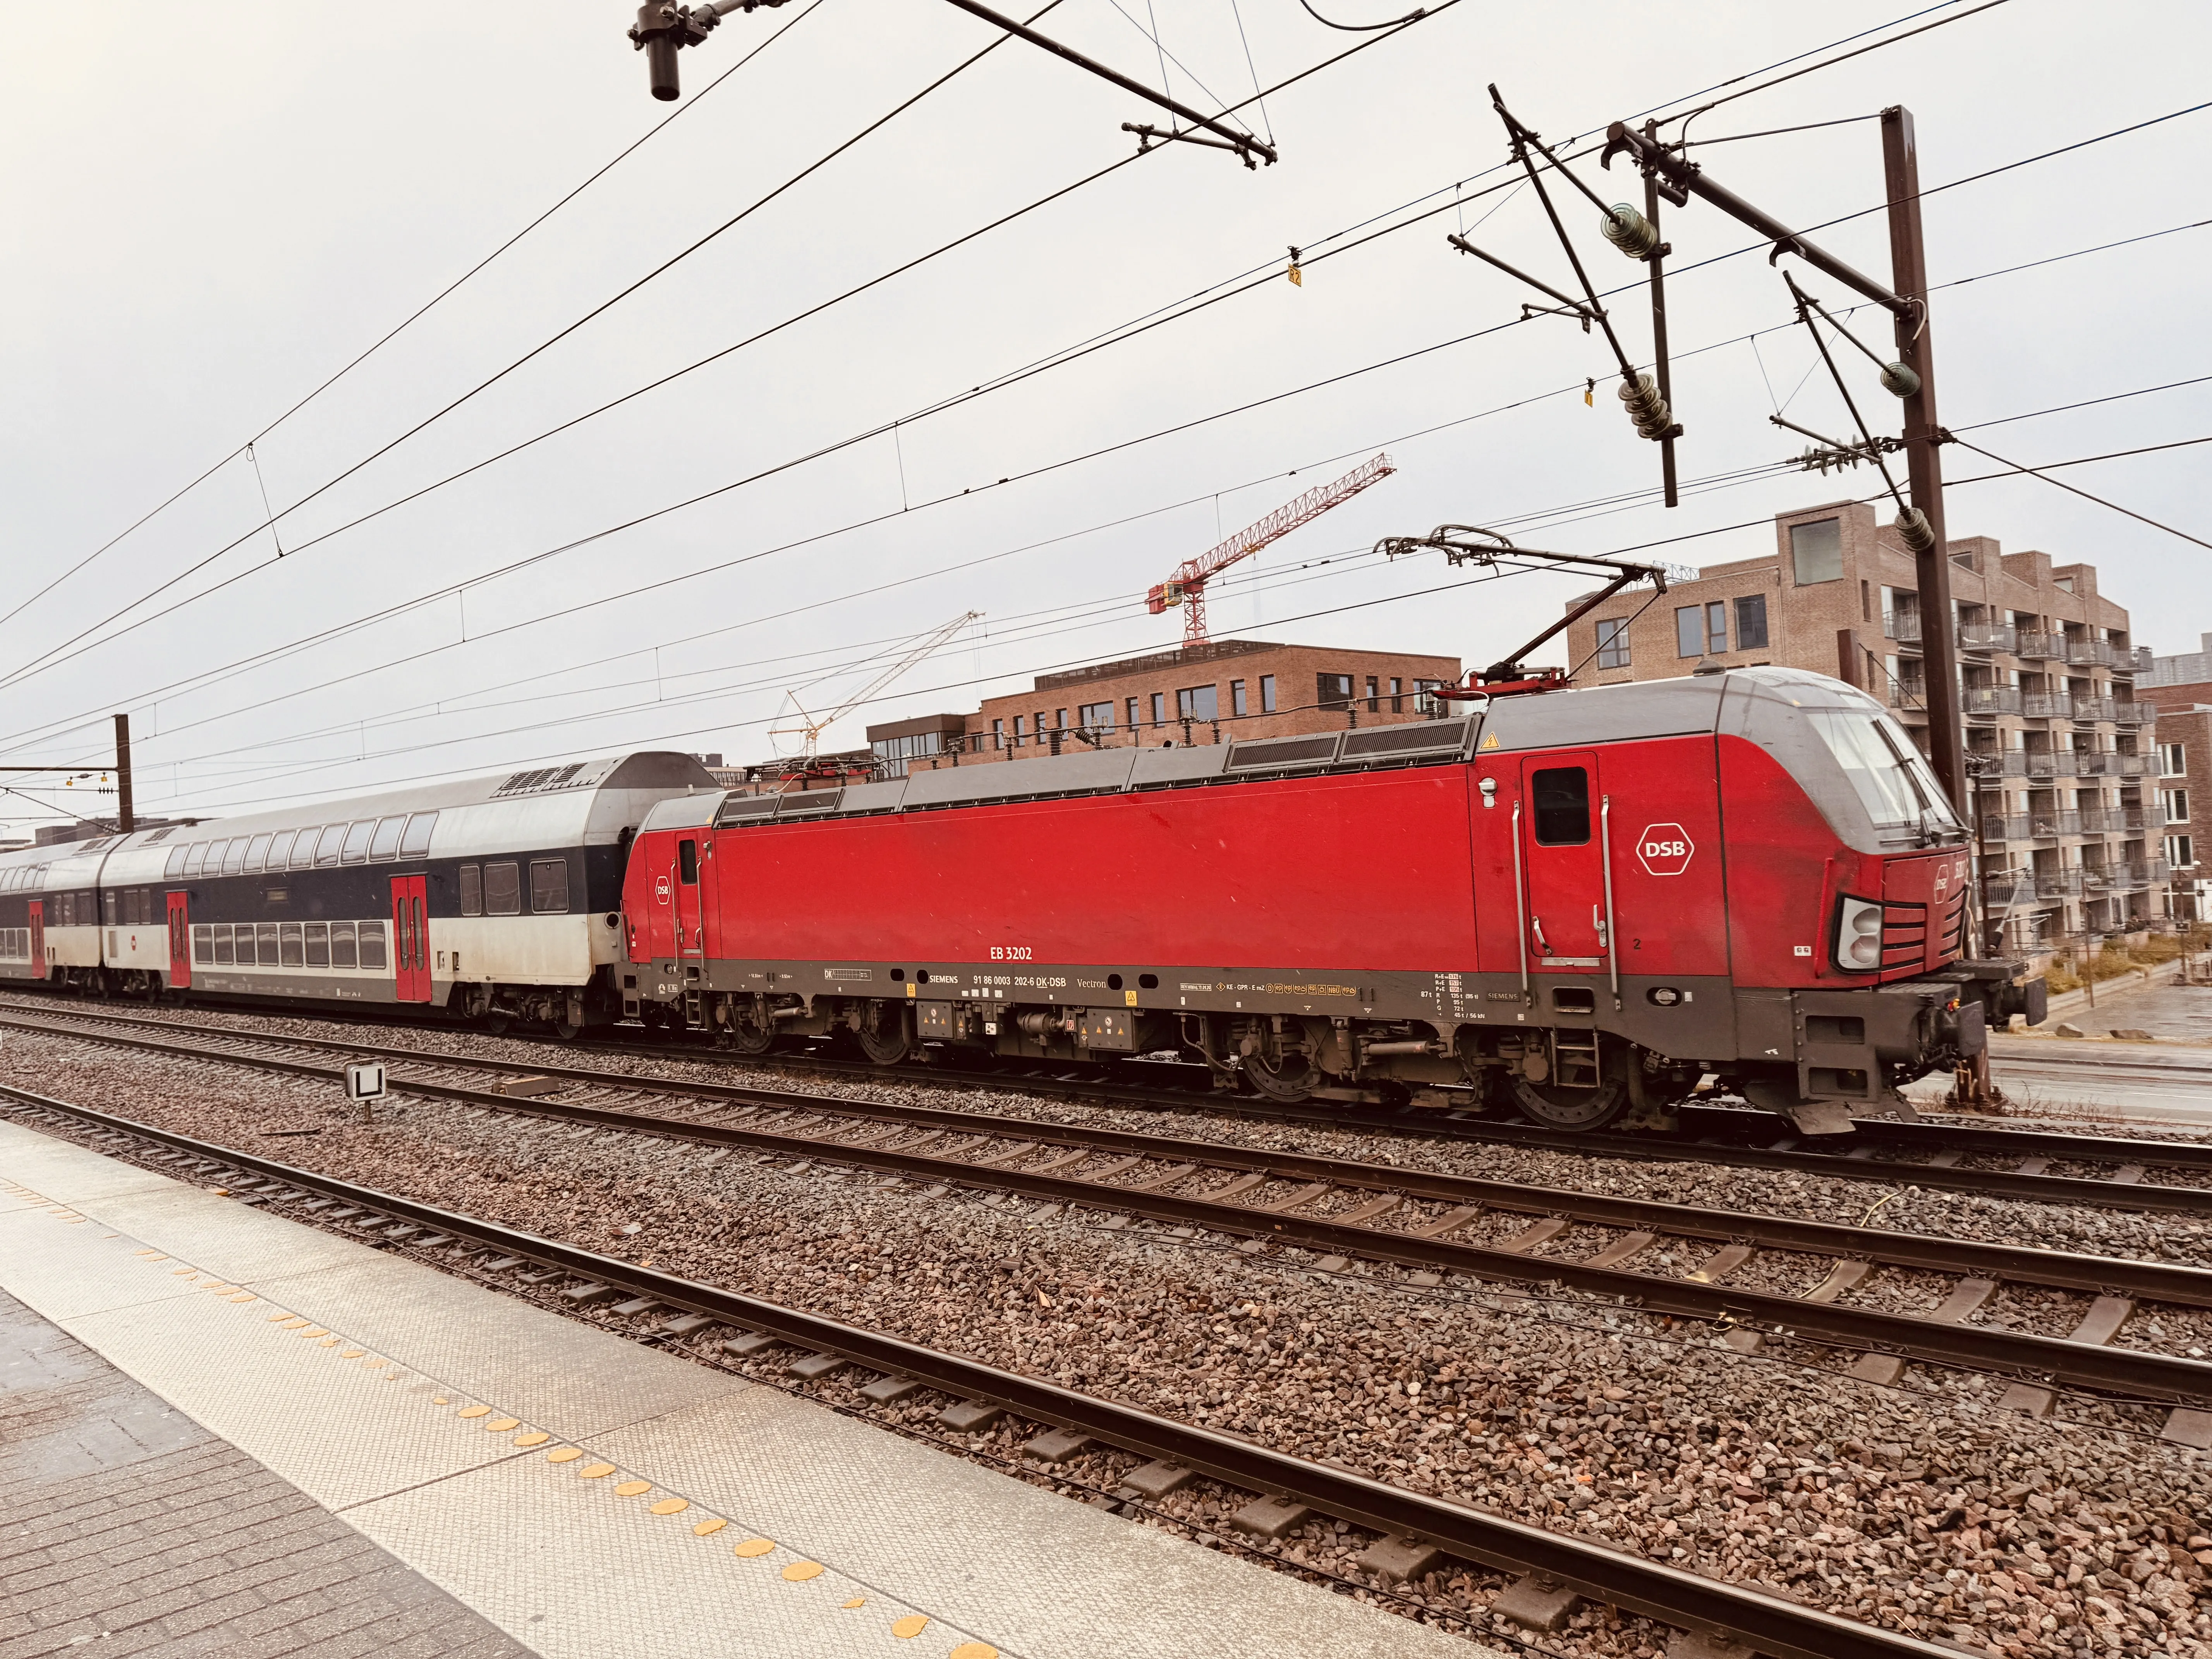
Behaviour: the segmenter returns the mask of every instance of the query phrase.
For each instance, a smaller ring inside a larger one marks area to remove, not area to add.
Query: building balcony
[[[2014,750],[1995,751],[1969,750],[1969,764],[1975,775],[1984,778],[2023,778],[2029,775],[2028,757],[2025,750]]]
[[[2031,813],[2032,834],[2034,838],[2044,839],[2081,835],[2083,831],[2083,815],[2081,811],[2069,810]]]
[[[1978,653],[1997,652],[2014,653],[2017,641],[2017,630],[2010,625],[1983,622],[1960,623],[1957,630],[1957,644],[1961,651]]]
[[[2149,647],[2137,647],[2131,650],[2123,649],[2119,659],[2114,665],[2118,672],[2150,672],[2154,665],[2154,653]]]
[[[2026,775],[2033,778],[2069,778],[2080,775],[2077,770],[2078,763],[2087,757],[2069,750],[2033,750],[2025,752]]]
[[[2030,719],[2064,719],[2074,716],[2074,700],[2066,693],[2024,693],[2022,699],[2022,713]]]
[[[2066,641],[2066,661],[2071,665],[2113,665],[2118,659],[2120,649],[2106,641],[2069,637]]]
[[[1984,878],[1984,904],[1990,909],[2002,911],[2033,902],[2038,896],[2036,877],[2025,869],[1993,872]]]
[[[2132,876],[2139,873],[2142,885],[2160,885],[2170,879],[2172,873],[2172,865],[2166,857],[2159,856],[2131,863],[2130,868]]]
[[[2105,831],[2113,833],[2142,833],[2162,830],[2167,823],[2166,810],[2162,805],[2126,805],[2106,809],[2102,814]]]
[[[2063,635],[2026,630],[2018,630],[2013,653],[2022,658],[2042,659],[2064,659],[2066,653],[2066,643]]]
[[[1981,835],[1984,841],[1989,842],[2025,842],[2033,838],[2032,816],[2025,814],[1984,814],[1981,822]]]
[[[2157,712],[2156,706],[2151,703],[2117,699],[2113,703],[2111,717],[2118,726],[2138,727],[2154,724]]]
[[[2083,871],[2077,867],[2038,872],[2034,877],[2034,890],[2039,898],[2080,897],[2083,890]]]
[[[1922,638],[1921,618],[1917,612],[1894,612],[1884,617],[1884,636],[1903,643],[1918,643]]]
[[[2115,720],[2115,701],[2108,696],[2079,696],[2072,698],[2071,719],[2077,722],[2092,723]]]
[[[2022,694],[2017,687],[1967,686],[1961,690],[1961,714],[1967,718],[1994,718],[2002,714],[2020,714],[2022,710]]]

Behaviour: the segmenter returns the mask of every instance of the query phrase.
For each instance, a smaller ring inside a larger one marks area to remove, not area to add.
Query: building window
[[[1317,703],[1323,709],[1347,709],[1351,705],[1354,690],[1353,677],[1348,674],[1322,673],[1317,675]]]
[[[1064,731],[1067,729],[1066,709],[1061,708],[1054,710],[1054,731]]]
[[[2167,743],[2158,745],[2161,775],[2177,777],[2186,776],[2185,752],[2185,744],[2179,743]]]
[[[1577,767],[1539,769],[1531,777],[1534,838],[1539,846],[1586,845],[1590,838],[1589,784],[1586,770]]]
[[[1140,706],[1139,699],[1136,697],[1129,697],[1127,701],[1127,723],[1133,732],[1141,724]]]
[[[2185,823],[2189,821],[2189,792],[2185,789],[2161,791],[2161,800],[2168,823]]]
[[[1704,655],[1705,633],[1705,609],[1701,605],[1677,608],[1678,656],[1684,658],[1693,658]]]
[[[533,914],[562,914],[568,910],[568,872],[565,859],[534,860],[530,864],[531,906]]]
[[[1018,749],[1023,745],[1026,727],[1026,716],[1018,714],[1013,717],[1013,746]]]
[[[1631,665],[1628,619],[1600,620],[1596,624],[1596,664],[1601,669],[1624,669]]]
[[[1277,704],[1275,676],[1265,675],[1261,678],[1261,706],[1262,714],[1276,712]]]
[[[1766,601],[1765,595],[1749,595],[1737,598],[1735,603],[1737,650],[1743,651],[1765,648],[1768,645]]]
[[[1393,677],[1390,681],[1391,708],[1392,713],[1403,713],[1402,680],[1396,677]]]
[[[1728,649],[1727,609],[1725,602],[1714,600],[1706,605],[1706,614],[1710,651],[1715,654],[1725,653]]]
[[[2165,839],[2166,855],[2171,865],[2177,868],[2193,866],[2193,837],[2187,834],[2167,836]]]
[[[991,726],[991,746],[994,750],[1005,749],[1005,724],[1003,719],[994,718]]]
[[[1150,695],[1151,722],[1155,727],[1165,724],[1164,693],[1156,692]]]
[[[1212,684],[1177,690],[1177,714],[1179,719],[1212,720],[1218,717],[1218,686]]]
[[[1379,712],[1378,687],[1377,677],[1369,675],[1365,679],[1366,695],[1366,706],[1368,712],[1374,713]]]
[[[1240,679],[1231,682],[1231,708],[1233,716],[1241,718],[1248,714],[1246,682]]]
[[[1080,706],[1078,712],[1079,726],[1084,729],[1098,732],[1111,732],[1115,726],[1115,708],[1111,701]]]
[[[1789,532],[1795,579],[1798,586],[1813,585],[1842,579],[1840,520],[1832,519],[1792,526]]]
[[[503,861],[483,866],[485,911],[491,915],[515,915],[520,912],[520,868],[515,862]]]
[[[1431,679],[1417,679],[1415,683],[1415,712],[1432,717],[1446,714],[1449,712],[1443,700],[1434,695],[1444,682]]]
[[[1046,724],[1044,711],[1039,710],[1034,714],[1035,736],[1040,744],[1043,742],[1048,729]]]

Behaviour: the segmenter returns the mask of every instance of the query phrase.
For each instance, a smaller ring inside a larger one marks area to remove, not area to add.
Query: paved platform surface
[[[0,1123],[0,1287],[164,1403],[110,1414],[113,1432],[155,1459],[179,1458],[178,1478],[269,1481],[270,1532],[316,1522],[353,1533],[331,1555],[419,1619],[439,1592],[508,1638],[455,1632],[459,1655],[531,1650],[550,1659],[697,1659],[805,1655],[809,1659],[1245,1659],[1257,1652],[1297,1659],[1487,1659],[1493,1650],[1111,1516],[826,1410],[14,1124]],[[63,1485],[116,1477],[56,1464]]]
[[[204,1656],[252,1659],[311,1654],[326,1659],[374,1655],[403,1659],[526,1659],[528,1650],[285,1482],[4,1293],[0,1293],[0,1659],[22,1659],[85,1649],[102,1655]]]

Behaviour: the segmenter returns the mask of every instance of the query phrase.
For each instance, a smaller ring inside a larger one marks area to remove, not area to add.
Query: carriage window
[[[279,923],[260,923],[257,929],[258,964],[262,966],[280,966],[281,954],[279,938]]]
[[[427,859],[438,814],[434,811],[416,813],[410,817],[400,847],[399,854],[403,859]]]
[[[1540,846],[1586,845],[1590,840],[1589,781],[1586,771],[1578,767],[1540,769],[1531,778],[1534,839]]]
[[[368,858],[370,862],[390,861],[397,857],[402,832],[405,821],[404,814],[386,817],[377,823],[374,840],[369,848]]]
[[[480,866],[467,865],[460,867],[459,877],[461,914],[465,917],[483,915],[483,884]]]
[[[386,965],[384,925],[381,921],[357,923],[359,966],[363,969],[383,969]]]
[[[234,837],[227,843],[223,865],[223,873],[229,876],[241,873],[245,867],[250,842],[248,837]]]
[[[297,831],[289,861],[289,867],[295,869],[312,868],[313,862],[313,849],[318,830],[313,827]]]
[[[264,863],[264,867],[270,872],[283,872],[289,860],[295,831],[283,831],[274,834]]]
[[[312,968],[327,968],[330,964],[330,932],[328,923],[313,922],[304,925],[304,965]]]
[[[258,873],[264,869],[272,836],[265,832],[253,837],[247,849],[245,864],[245,872],[248,873]]]
[[[678,842],[679,878],[685,884],[696,884],[699,878],[696,841],[686,839]]]
[[[257,929],[253,924],[238,924],[234,930],[234,965],[249,967],[256,965],[257,957],[256,943]]]
[[[195,925],[191,930],[193,960],[197,964],[212,965],[213,958],[212,928],[207,925]]]
[[[493,915],[513,915],[520,913],[520,868],[514,861],[488,864],[484,867],[484,896],[487,913]]]
[[[164,878],[176,878],[181,874],[190,848],[188,845],[180,844],[173,847],[169,854],[164,871]]]
[[[232,926],[219,924],[214,927],[214,944],[213,961],[215,965],[234,965],[234,930]]]
[[[301,923],[284,923],[280,925],[280,964],[286,967],[298,967],[303,965]]]
[[[347,865],[360,864],[367,861],[370,841],[376,827],[374,819],[364,819],[353,823],[346,836],[342,848],[342,861]]]
[[[565,913],[568,908],[568,866],[565,859],[532,860],[530,866],[532,910],[538,914]]]
[[[106,925],[112,927],[118,925],[118,895],[112,890],[106,890],[103,896]]]
[[[331,923],[330,952],[331,964],[333,968],[351,969],[356,966],[356,925],[349,922]]]
[[[186,848],[185,860],[180,873],[185,879],[196,878],[200,873],[208,843],[196,842]]]
[[[316,841],[313,855],[313,866],[318,868],[335,867],[339,865],[349,825],[342,823],[324,827]]]

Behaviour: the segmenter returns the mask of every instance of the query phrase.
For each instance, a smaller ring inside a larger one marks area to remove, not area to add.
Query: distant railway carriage
[[[124,994],[189,993],[233,997],[434,1006],[493,1019],[533,1018],[572,1030],[613,1014],[605,968],[623,955],[619,897],[629,842],[650,807],[673,794],[714,789],[713,775],[688,755],[643,752],[0,855],[0,977]]]
[[[628,872],[631,1006],[758,1053],[783,1036],[842,1032],[881,1062],[933,1041],[1006,1054],[1104,1056],[1176,1048],[1276,1097],[1473,1083],[1558,1126],[1589,1127],[1685,1097],[1711,1072],[1810,1127],[1886,1101],[1899,1084],[1979,1052],[1986,1019],[2029,1007],[2036,994],[1994,963],[1961,964],[1971,863],[1965,831],[1909,738],[1863,693],[1825,677],[1771,667],[1595,690],[1497,699],[1462,719],[1182,750],[1129,750],[938,770],[838,791],[664,801],[646,821]]]

